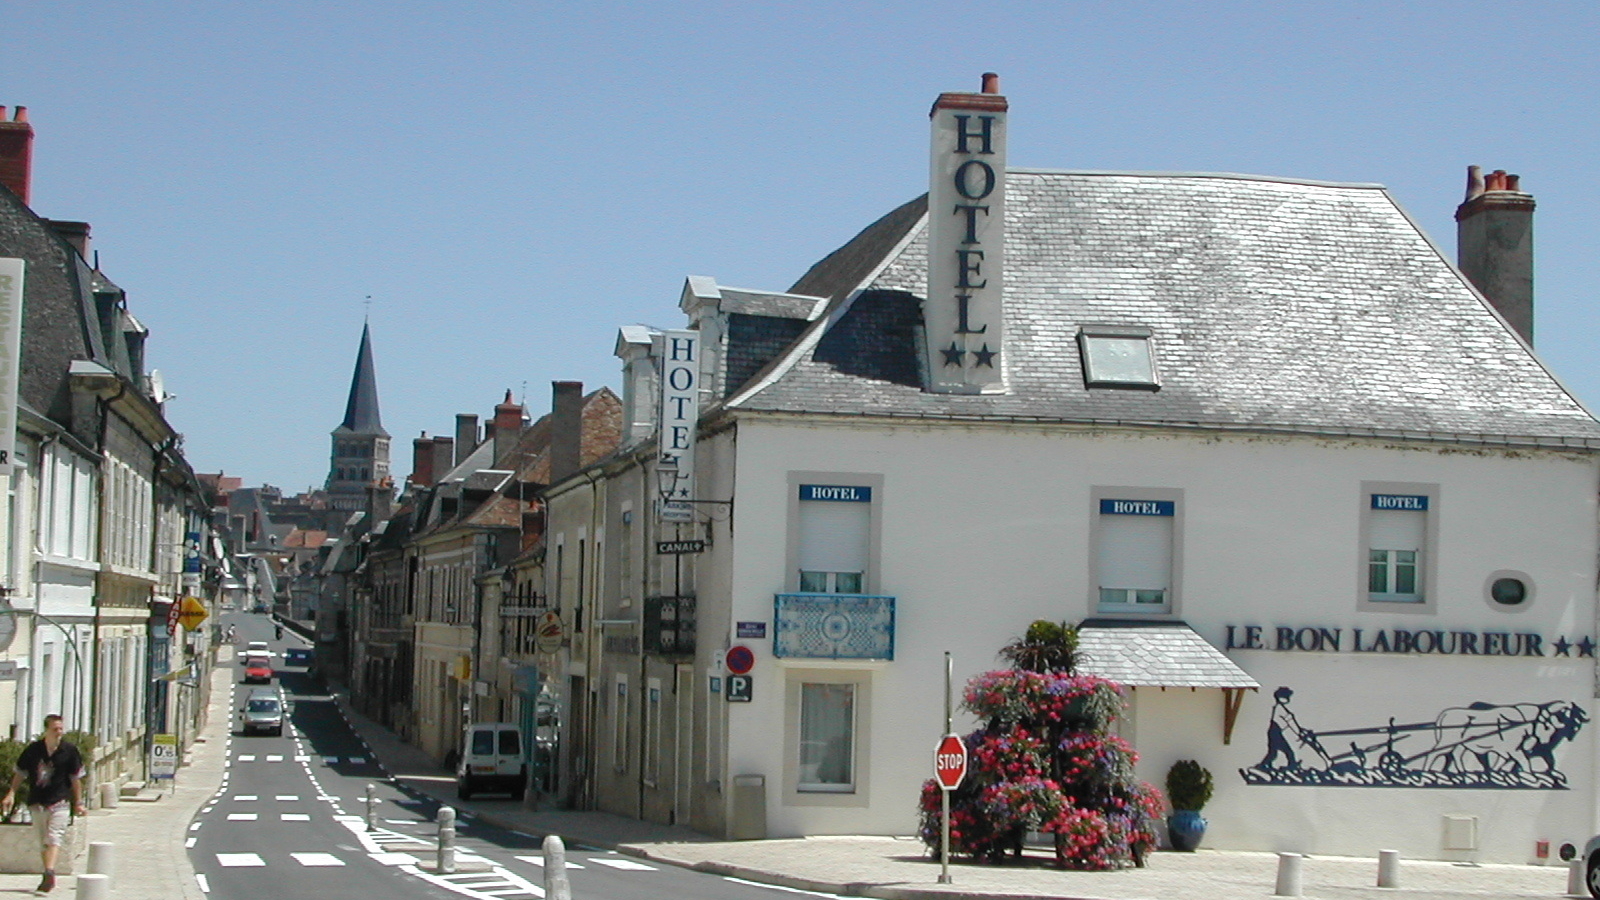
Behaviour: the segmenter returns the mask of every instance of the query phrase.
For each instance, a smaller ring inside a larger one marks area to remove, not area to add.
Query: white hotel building
[[[1005,99],[993,92],[943,95],[934,107],[933,192],[888,213],[782,293],[736,290],[691,277],[680,303],[699,339],[700,417],[678,511],[659,515],[653,402],[664,335],[632,327],[619,338],[630,449],[551,487],[546,564],[550,600],[577,633],[545,670],[565,704],[562,776],[571,802],[735,836],[914,832],[917,801],[942,724],[943,652],[953,652],[958,682],[1001,664],[995,652],[1037,618],[1084,623],[1085,668],[1128,685],[1123,735],[1140,751],[1140,775],[1158,785],[1175,759],[1197,758],[1217,779],[1205,846],[1225,848],[1521,862],[1537,859],[1539,843],[1583,842],[1595,829],[1596,503],[1600,426],[1531,351],[1531,198],[1497,173],[1462,205],[1462,267],[1453,265],[1380,186],[1219,174],[1145,174],[1005,168]],[[748,675],[731,679],[724,654],[738,646],[754,655]]]

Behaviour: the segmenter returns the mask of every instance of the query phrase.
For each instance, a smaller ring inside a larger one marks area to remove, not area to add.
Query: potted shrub
[[[1174,851],[1192,852],[1198,847],[1203,837],[1207,823],[1200,812],[1213,794],[1213,782],[1211,773],[1194,760],[1181,760],[1173,764],[1167,775],[1166,786],[1173,813],[1167,820],[1170,839]]]

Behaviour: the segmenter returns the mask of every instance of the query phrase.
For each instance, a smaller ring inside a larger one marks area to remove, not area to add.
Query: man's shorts
[[[71,803],[67,800],[63,800],[49,806],[31,806],[34,825],[44,846],[61,846],[71,818]]]

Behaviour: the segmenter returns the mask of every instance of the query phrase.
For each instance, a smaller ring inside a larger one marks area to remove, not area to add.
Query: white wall
[[[741,640],[757,650],[754,703],[728,705],[728,772],[767,774],[769,831],[773,836],[850,832],[909,833],[914,829],[917,792],[941,727],[942,651],[953,651],[958,681],[1001,665],[995,652],[1037,618],[1076,621],[1092,614],[1089,552],[1095,487],[1120,486],[1182,490],[1181,588],[1174,614],[1220,648],[1229,624],[1336,628],[1519,631],[1594,638],[1596,466],[1589,458],[1294,438],[1147,436],[979,426],[810,426],[744,420],[738,429],[735,548],[726,590],[702,591],[701,624],[771,620],[773,594],[783,591],[791,471],[879,473],[884,481],[872,500],[882,521],[882,556],[873,591],[898,597],[894,662],[821,664],[869,677],[872,691],[868,787],[851,798],[798,796],[785,791],[785,670],[818,667],[817,661],[775,662],[768,640]],[[1274,688],[1291,685],[1302,724],[1321,731],[1433,719],[1446,707],[1575,698],[1592,707],[1594,661],[1242,651],[1229,654],[1265,688],[1246,697],[1231,747],[1221,744],[1221,697],[1217,691],[1140,691],[1137,731],[1145,777],[1159,783],[1172,759],[1199,757],[1218,777],[1208,845],[1276,849],[1287,841],[1310,853],[1370,853],[1382,846],[1437,858],[1443,812],[1473,811],[1485,825],[1479,859],[1527,860],[1535,839],[1582,840],[1593,827],[1593,724],[1556,751],[1571,790],[1482,790],[1249,786],[1234,770],[1261,760]],[[1363,612],[1361,529],[1364,481],[1437,484],[1436,612]],[[1484,597],[1487,576],[1502,568],[1527,572],[1537,595],[1521,613],[1498,611]],[[707,608],[725,602],[726,619]]]

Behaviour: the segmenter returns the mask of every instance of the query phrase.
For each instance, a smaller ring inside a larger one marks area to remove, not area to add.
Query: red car
[[[274,674],[268,659],[264,657],[251,657],[246,660],[243,682],[248,683],[270,683]]]

